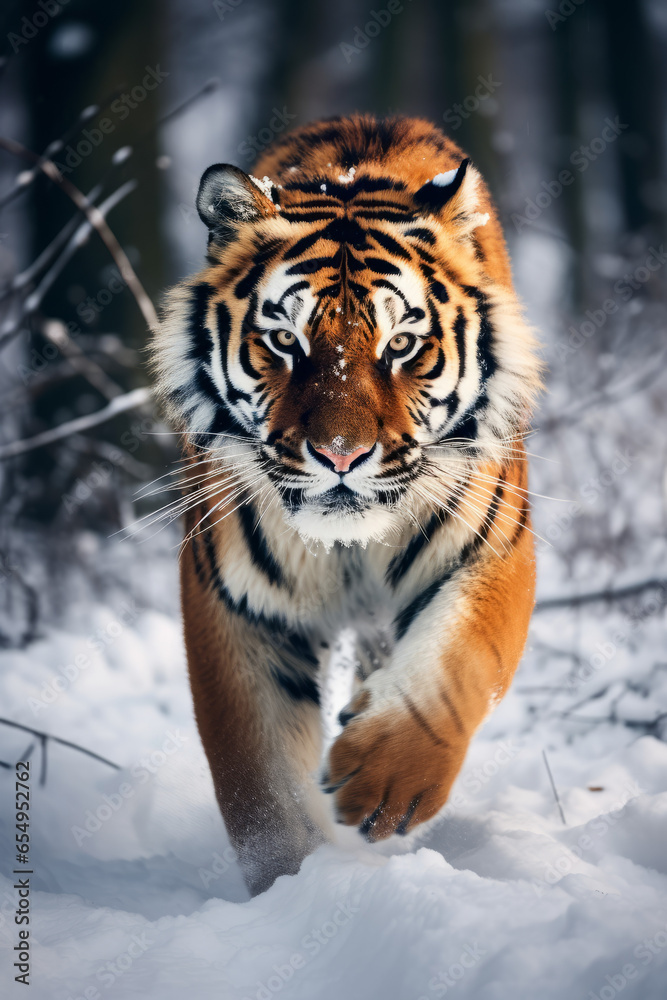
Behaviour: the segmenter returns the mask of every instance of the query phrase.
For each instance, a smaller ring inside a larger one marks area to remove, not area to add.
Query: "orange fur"
[[[260,183],[231,167],[212,168],[202,179],[198,207],[210,230],[208,265],[171,295],[154,350],[158,387],[190,457],[187,532],[182,557],[183,616],[195,710],[221,809],[253,892],[266,887],[279,873],[296,871],[302,857],[328,834],[328,800],[319,794],[317,770],[321,749],[317,688],[322,662],[341,628],[352,623],[365,643],[382,639],[385,654],[360,671],[355,695],[342,714],[343,729],[331,748],[323,780],[340,822],[358,826],[370,841],[411,830],[443,807],[476,728],[508,687],[521,655],[533,603],[534,573],[523,436],[540,379],[533,341],[514,294],[503,233],[487,188],[459,148],[425,120],[397,119],[381,122],[359,115],[304,127],[273,144],[253,170]],[[338,481],[323,455],[361,455]],[[395,330],[408,354],[392,354]]]

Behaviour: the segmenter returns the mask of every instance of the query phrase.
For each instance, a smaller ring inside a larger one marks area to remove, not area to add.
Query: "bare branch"
[[[121,770],[120,766],[98,754],[79,745],[25,725],[6,718],[0,718],[0,723],[32,734],[38,737],[42,743],[43,748],[49,739],[64,746],[74,749],[102,762],[117,770]]]
[[[103,409],[67,422],[25,440],[16,441],[0,447],[0,460],[4,460],[36,449],[63,439],[73,434],[82,432],[105,422],[121,413],[148,403],[151,399],[151,390],[143,387],[131,391],[115,398]]]
[[[155,308],[135,272],[128,258],[99,209],[94,206],[79,189],[63,176],[52,160],[42,158],[14,140],[0,137],[0,146],[13,154],[27,158],[38,165],[41,170],[63,190],[79,209],[83,212],[90,223],[98,232],[114,260],[123,279],[130,289],[150,329],[155,330],[159,323]]]
[[[550,598],[537,602],[535,608],[536,612],[558,608],[579,606],[588,603],[618,600],[639,594],[647,590],[659,589],[663,591],[667,590],[667,580],[655,579],[651,579],[614,590],[609,589],[575,595],[565,595],[558,597]]]
[[[42,325],[41,330],[45,337],[51,341],[68,360],[72,367],[81,374],[109,401],[124,393],[122,387],[107,375],[103,368],[96,362],[87,356],[81,348],[69,335],[63,322],[56,320],[47,320]]]

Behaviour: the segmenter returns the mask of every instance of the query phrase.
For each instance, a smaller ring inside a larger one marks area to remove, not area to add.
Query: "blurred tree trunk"
[[[162,47],[162,11],[158,0],[118,0],[113,6],[75,0],[51,21],[17,55],[26,83],[26,99],[31,111],[28,146],[38,153],[65,134],[65,148],[53,153],[65,176],[84,193],[105,179],[105,197],[128,177],[138,179],[138,189],[110,213],[109,220],[150,296],[155,298],[164,283],[164,242],[160,239],[161,207],[159,185],[156,181],[157,123],[162,113],[164,83],[159,81],[166,70]],[[81,335],[120,331],[125,347],[143,348],[148,340],[145,322],[132,295],[114,277],[118,273],[106,247],[94,232],[84,250],[78,250],[49,291],[30,323],[30,346],[41,355],[47,342],[40,333],[41,317],[57,317],[66,323],[73,322]],[[32,403],[32,418],[23,433],[30,433],[99,408],[107,400],[81,376],[54,381]],[[40,176],[32,192],[32,257],[35,258],[74,214],[74,205],[56,185]],[[56,453],[39,451],[27,457],[27,470],[39,469],[46,488],[32,514],[48,517],[58,508],[59,494],[67,489],[68,478],[77,475],[78,463],[91,460],[80,454],[69,452],[67,443],[58,452],[60,462],[53,464]],[[126,387],[145,383],[145,374],[123,366],[112,372],[115,379]],[[125,164],[111,170],[112,156],[119,147],[130,146],[134,152]],[[83,109],[97,104],[100,108],[85,122],[77,122]],[[117,432],[131,418],[119,418],[117,430],[107,424],[99,435]]]

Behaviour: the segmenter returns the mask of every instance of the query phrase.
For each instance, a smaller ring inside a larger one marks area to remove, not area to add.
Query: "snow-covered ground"
[[[23,649],[5,650],[0,678],[0,715],[93,750],[121,769],[49,740],[45,783],[39,784],[43,750],[29,734],[0,724],[0,791],[0,975],[5,996],[29,996],[36,1000],[98,1000],[130,996],[150,1000],[269,1000],[275,996],[302,1000],[432,1000],[445,996],[483,1000],[611,1000],[615,997],[663,1000],[667,994],[667,646],[665,642],[666,468],[664,367],[651,342],[641,351],[642,315],[627,315],[618,335],[631,353],[585,345],[562,357],[550,350],[551,390],[537,419],[531,488],[560,500],[535,499],[540,599],[524,659],[506,699],[477,736],[443,816],[417,839],[370,847],[352,834],[312,855],[297,876],[282,878],[263,896],[249,900],[224,831],[192,714],[179,622],[175,526],[144,542],[73,533],[63,547],[41,537],[9,539],[41,606],[38,638]],[[14,984],[13,763],[30,752],[32,764],[32,986]],[[26,609],[18,603],[2,632],[20,637]],[[627,594],[607,601],[585,597],[611,588]],[[550,605],[553,598],[575,595],[575,603]],[[550,783],[547,761],[560,797],[562,815]]]
[[[659,588],[621,602],[537,610],[528,651],[507,698],[477,737],[442,819],[417,841],[372,848],[360,842],[324,847],[306,861],[298,876],[281,878],[266,894],[249,901],[219,816],[194,722],[186,678],[177,603],[175,537],[165,532],[143,544],[80,536],[70,570],[60,571],[60,610],[38,640],[25,649],[5,653],[0,683],[2,715],[82,745],[123,767],[121,771],[52,741],[47,744],[47,775],[40,787],[40,744],[32,752],[32,998],[54,1000],[140,997],[152,1000],[269,998],[421,1000],[451,995],[479,1000],[634,997],[663,1000],[667,985],[667,744],[661,741],[667,710],[667,665],[664,661],[664,594]],[[4,995],[23,996],[22,986],[11,983],[14,944],[11,804],[14,772],[1,770],[2,860],[0,938]],[[595,575],[576,563],[566,568],[556,549],[540,546],[544,598],[628,582],[599,564]],[[33,739],[27,733],[0,726],[0,760],[20,759]],[[547,532],[556,515],[546,500],[538,507],[537,528]],[[543,759],[545,748],[567,822],[562,821]]]

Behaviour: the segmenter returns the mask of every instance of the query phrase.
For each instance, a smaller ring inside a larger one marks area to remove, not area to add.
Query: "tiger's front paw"
[[[371,842],[385,838],[395,833],[403,835],[434,815],[443,806],[463,761],[468,742],[451,719],[424,713],[407,695],[394,709],[375,712],[370,711],[368,692],[362,691],[340,717],[345,729],[332,744],[323,790],[334,794],[338,822],[358,826],[361,833]]]

